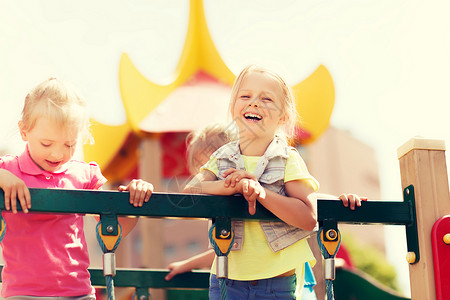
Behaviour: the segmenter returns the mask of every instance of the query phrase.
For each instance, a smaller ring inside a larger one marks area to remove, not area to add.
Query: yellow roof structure
[[[140,73],[127,54],[122,55],[119,67],[119,81],[121,96],[128,121],[118,126],[110,126],[93,121],[92,130],[96,145],[87,145],[83,148],[86,161],[96,161],[102,169],[105,176],[112,181],[123,179],[135,166],[138,160],[136,150],[140,138],[150,134],[165,132],[187,132],[201,127],[212,122],[225,121],[230,92],[235,76],[224,63],[213,42],[207,27],[202,0],[191,0],[187,34],[183,50],[175,72],[175,80],[167,85],[159,85],[148,80]],[[302,121],[302,131],[308,133],[302,144],[315,141],[328,126],[334,103],[334,87],[332,77],[322,64],[306,79],[292,87]],[[224,112],[223,116],[217,113]]]

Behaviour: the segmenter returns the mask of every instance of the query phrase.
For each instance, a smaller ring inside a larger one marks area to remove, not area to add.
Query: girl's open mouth
[[[59,165],[61,162],[60,161],[56,162],[51,162],[53,161],[46,160],[47,164],[51,166],[51,167],[55,167]]]
[[[244,115],[243,115],[245,119],[253,121],[259,121],[263,119],[264,118],[260,115],[255,113],[246,112],[248,113],[244,113]]]

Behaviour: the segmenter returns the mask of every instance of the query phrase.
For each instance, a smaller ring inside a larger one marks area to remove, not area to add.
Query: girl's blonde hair
[[[226,124],[219,123],[215,123],[198,130],[189,133],[186,139],[187,143],[187,164],[191,174],[197,174],[199,171],[198,166],[201,166],[209,160],[209,156],[217,149],[236,138],[236,131],[234,127],[233,128]],[[201,161],[199,157],[203,155]]]
[[[80,134],[84,141],[92,141],[92,137],[89,130],[89,119],[86,110],[86,105],[84,99],[78,95],[74,89],[59,79],[54,78],[50,78],[34,88],[27,94],[22,112],[21,125],[21,130],[31,130],[35,125],[37,120],[42,117],[56,121],[57,126],[64,128],[73,127],[78,128]]]
[[[300,121],[300,119],[296,107],[295,99],[290,88],[282,77],[276,73],[270,70],[260,66],[254,65],[249,65],[242,70],[236,79],[234,83],[232,88],[229,109],[231,116],[236,101],[237,99],[239,90],[243,81],[248,74],[255,73],[261,73],[269,76],[277,82],[280,86],[282,90],[284,96],[281,100],[282,107],[281,108],[281,115],[286,116],[286,123],[283,129],[285,135],[288,140],[294,135],[296,123]]]

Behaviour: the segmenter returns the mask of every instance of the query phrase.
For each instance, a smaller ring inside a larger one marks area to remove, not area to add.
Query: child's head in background
[[[27,144],[32,159],[41,169],[52,172],[57,170],[73,157],[74,151],[78,141],[82,140],[90,139],[89,128],[89,121],[84,100],[79,96],[75,90],[60,80],[55,78],[50,78],[37,86],[27,94],[22,112],[22,116],[19,122],[19,128],[22,138]]]
[[[294,98],[291,90],[283,78],[276,73],[272,71],[256,65],[250,65],[243,69],[236,79],[232,89],[229,109],[234,122],[235,120],[242,134],[242,128],[251,130],[252,126],[255,128],[260,126],[262,133],[275,127],[276,131],[284,133],[288,139],[294,134],[295,125],[299,119]],[[254,113],[249,116],[241,117],[248,111]]]
[[[229,125],[220,123],[212,124],[196,131],[190,133],[187,138],[187,162],[190,173],[193,175],[197,174],[202,166],[208,161],[212,153],[225,144],[235,139],[235,134],[233,130]]]

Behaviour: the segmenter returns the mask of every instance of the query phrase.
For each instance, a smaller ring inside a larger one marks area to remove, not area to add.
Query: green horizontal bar
[[[320,199],[318,202],[318,221],[330,220],[334,220],[340,223],[367,224],[403,225],[408,225],[413,223],[411,207],[408,203],[397,201],[364,201],[361,206],[353,210],[342,205],[341,201]]]
[[[64,213],[101,214],[114,214],[122,216],[170,217],[208,218],[212,218],[220,216],[226,216],[238,219],[246,219],[279,220],[273,214],[260,205],[256,214],[252,216],[248,212],[248,208],[247,201],[241,196],[217,196],[194,194],[164,193],[153,193],[148,203],[144,203],[143,207],[135,207],[129,203],[129,192],[103,191],[77,190],[51,189],[36,189],[30,188],[32,206],[30,211],[39,212]],[[4,210],[4,194],[0,192],[0,209]]]
[[[194,270],[194,271],[176,275],[171,280],[167,281],[163,278],[170,272],[168,270],[148,269],[126,269],[118,268],[114,277],[114,286],[119,287],[153,288],[178,289],[209,289],[209,271]],[[91,279],[92,286],[106,287],[106,283],[102,268],[89,268]],[[0,283],[1,281],[1,273],[4,267],[0,265]]]
[[[234,219],[279,220],[276,216],[262,206],[258,204],[255,215],[249,215],[247,201],[241,196],[218,196],[195,194],[163,193],[153,193],[149,202],[140,207],[135,207],[129,203],[129,192],[50,189],[36,189],[30,188],[32,207],[30,211],[39,212],[63,213],[102,214],[115,214],[119,216],[172,217],[189,218],[205,218],[228,217]],[[375,223],[405,225],[412,223],[411,210],[409,203],[393,201],[369,201],[363,202],[362,206],[353,211],[343,206],[341,201],[320,199],[318,203],[318,220],[334,219],[340,223]],[[0,209],[4,210],[4,194],[0,191]]]
[[[166,217],[195,218],[209,218],[226,217],[235,219],[280,220],[266,209],[258,204],[256,214],[252,216],[248,213],[247,201],[241,196],[220,196],[165,193],[154,193],[149,202],[140,207],[135,207],[129,204],[129,192],[50,189],[30,189],[32,201],[31,212],[99,214],[105,214],[125,216]],[[341,201],[320,199],[318,203],[318,219],[321,223],[326,220],[332,220],[342,223],[377,223],[399,225],[408,225],[413,224],[412,209],[407,202],[371,201],[362,202],[362,206],[353,211],[343,206]],[[196,271],[175,276],[172,280],[168,281],[164,279],[169,270],[122,269],[118,269],[113,281],[116,287],[195,289],[208,289],[209,272]],[[102,269],[90,269],[92,285],[105,286],[105,281]],[[3,191],[0,190],[0,209],[5,210]]]
[[[116,270],[116,274],[113,278],[115,287],[126,287],[149,288],[180,289],[209,289],[209,281],[210,271],[202,271],[196,270],[189,272],[176,275],[171,280],[167,281],[163,278],[170,272],[168,270],[144,269],[120,269],[122,268]],[[89,268],[89,273],[90,271],[92,285],[97,286],[105,286],[105,278],[103,275],[103,270],[99,268]]]

